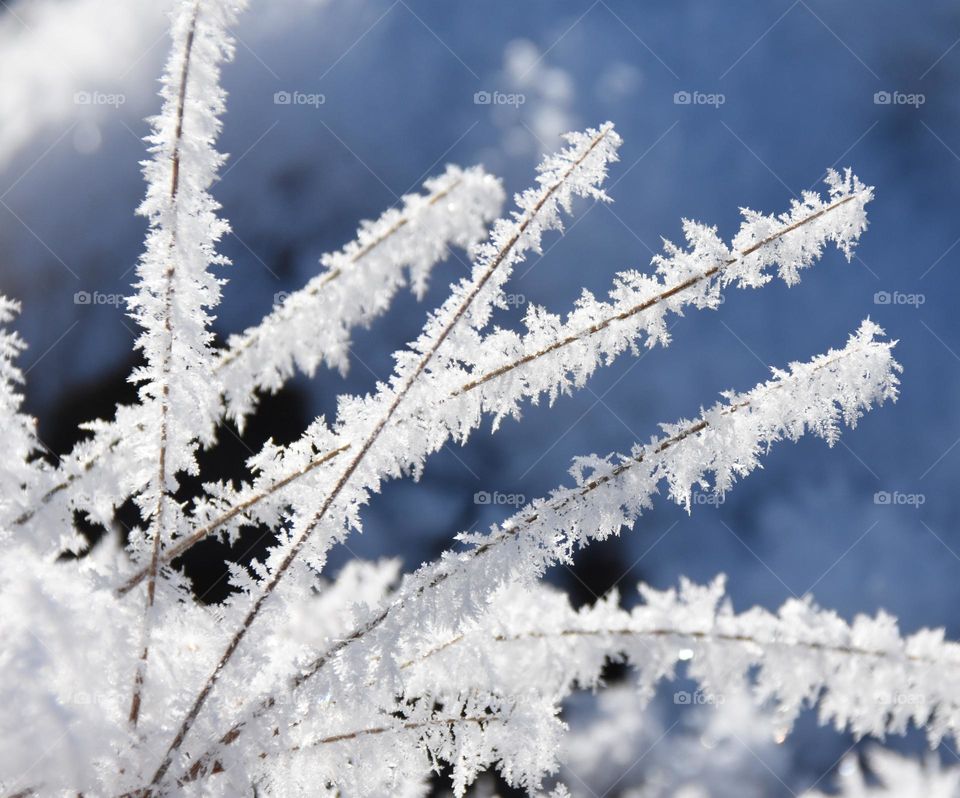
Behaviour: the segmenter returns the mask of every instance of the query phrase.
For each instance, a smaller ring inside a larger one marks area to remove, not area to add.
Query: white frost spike
[[[944,641],[943,630],[926,629],[901,637],[894,619],[882,612],[874,617],[859,614],[851,623],[805,599],[789,599],[776,613],[757,607],[736,614],[725,592],[725,576],[703,587],[681,578],[680,588],[662,591],[640,584],[641,603],[629,611],[622,609],[615,591],[592,605],[574,611],[566,595],[545,585],[508,585],[494,595],[483,615],[455,635],[435,633],[431,639],[400,638],[402,691],[409,696],[460,689],[482,691],[497,688],[516,695],[535,689],[558,704],[576,688],[598,687],[605,662],[626,660],[633,668],[640,694],[651,699],[661,681],[675,678],[680,667],[699,685],[701,694],[719,699],[746,691],[757,705],[773,710],[777,725],[785,735],[805,708],[818,707],[819,721],[864,737],[906,733],[911,725],[925,729],[932,748],[960,733],[960,643]]]
[[[702,413],[696,424],[705,424],[704,432],[691,436],[686,433],[692,422],[683,421],[662,427],[669,440],[682,436],[676,443],[678,453],[652,475],[667,480],[672,498],[690,509],[690,492],[695,486],[707,487],[705,473],[714,472],[713,489],[721,497],[739,477],[747,474],[759,465],[759,457],[774,442],[784,439],[795,441],[808,432],[824,439],[831,446],[839,439],[841,423],[853,428],[866,409],[873,405],[897,399],[900,367],[890,353],[895,343],[876,340],[884,331],[868,319],[864,321],[842,350],[832,350],[808,362],[791,364],[788,370],[772,369],[774,378],[746,394],[725,393],[725,401]],[[633,456],[641,456],[650,447],[636,447]]]
[[[828,173],[829,196],[825,199],[812,192],[805,193],[802,203],[794,200],[788,213],[766,216],[744,209],[745,218],[731,248],[718,238],[716,229],[684,219],[687,250],[665,241],[663,254],[654,256],[655,276],[632,270],[617,273],[606,303],[585,291],[566,320],[537,305],[529,305],[524,321],[527,331],[524,335],[511,330],[498,330],[475,341],[465,362],[470,364],[464,380],[472,393],[473,408],[457,411],[466,419],[481,411],[495,414],[494,427],[507,415],[519,416],[521,400],[547,394],[551,403],[561,394],[583,386],[596,369],[628,350],[669,344],[668,315],[682,313],[686,307],[717,309],[727,287],[759,287],[770,280],[773,267],[789,285],[799,279],[798,271],[819,257],[826,242],[832,242],[848,256],[866,225],[865,205],[872,197],[872,188],[864,186],[848,169],[843,178],[832,170]]]
[[[843,202],[839,213],[823,217],[813,225],[814,232],[808,237],[784,237],[779,240],[773,250],[773,260],[780,264],[780,275],[789,285],[799,281],[798,272],[820,256],[824,241],[831,240],[842,250],[849,262],[853,255],[853,248],[868,224],[862,206],[873,198],[873,187],[864,186],[849,168],[841,174],[832,169],[827,172],[826,181],[829,187],[830,201],[825,204],[815,192],[804,191],[800,201],[793,201],[790,211],[774,218],[744,208],[746,224],[733,242],[735,250],[744,250],[767,237],[780,225],[790,225],[811,212],[821,210],[827,205]],[[757,271],[754,265],[748,257],[743,264],[747,273]]]
[[[232,56],[233,46],[226,32],[243,3],[226,0],[181,3],[174,17],[171,54],[162,82],[163,109],[153,121],[154,132],[147,138],[153,158],[144,165],[148,193],[139,210],[150,222],[145,251],[137,268],[137,293],[129,301],[132,315],[145,330],[135,345],[142,350],[147,365],[135,371],[133,379],[141,384],[140,397],[153,416],[142,429],[129,431],[140,439],[147,458],[155,458],[158,444],[166,453],[164,484],[152,484],[145,507],[150,514],[159,492],[175,488],[174,473],[194,470],[195,439],[211,443],[219,416],[219,386],[211,377],[215,360],[210,329],[211,311],[219,302],[221,281],[208,268],[227,263],[214,247],[230,226],[216,215],[219,205],[208,192],[224,159],[213,147],[221,126],[219,117],[225,108],[225,93],[219,86],[220,63]]]
[[[512,273],[513,267],[524,259],[530,250],[540,253],[542,234],[548,230],[563,230],[560,209],[570,214],[574,197],[588,197],[605,202],[611,201],[601,188],[606,177],[609,164],[618,161],[617,153],[622,141],[611,122],[606,122],[597,130],[567,133],[564,137],[569,146],[560,152],[547,156],[538,167],[538,187],[531,187],[514,198],[518,208],[511,213],[512,219],[500,219],[494,225],[490,240],[477,249],[472,280],[463,280],[443,308],[457,307],[456,298],[495,266],[488,279],[481,285],[483,292],[467,311],[467,325],[475,329],[484,328],[494,306],[506,307],[500,290]],[[445,316],[442,309],[432,323],[434,327]]]
[[[3,443],[4,456],[0,465],[0,540],[7,538],[14,522],[29,506],[29,493],[39,476],[39,469],[29,461],[39,449],[36,433],[36,421],[21,411],[23,396],[18,392],[24,376],[15,361],[25,347],[19,335],[5,328],[19,311],[19,303],[0,295],[0,332],[0,439]],[[54,542],[61,545],[73,545],[76,539],[63,530],[61,535],[53,535]]]
[[[340,251],[323,256],[321,261],[326,270],[288,298],[258,325],[230,339],[229,347],[216,366],[224,387],[228,416],[241,422],[255,405],[255,390],[277,391],[298,369],[311,377],[322,362],[345,373],[349,363],[350,332],[353,327],[367,325],[387,308],[398,289],[407,282],[405,268],[413,291],[422,298],[430,270],[447,256],[450,245],[467,250],[485,237],[487,224],[501,211],[504,193],[499,181],[478,167],[465,170],[449,165],[444,174],[424,182],[425,195],[413,194],[403,197],[403,207],[390,209],[374,222],[365,222],[358,231],[357,237]]]
[[[160,550],[181,523],[182,514],[172,495],[178,486],[178,472],[196,473],[197,440],[212,444],[220,414],[220,386],[211,378],[214,362],[210,311],[219,303],[221,280],[211,274],[208,267],[227,263],[214,248],[229,226],[215,215],[219,205],[208,192],[224,159],[213,146],[221,125],[219,117],[225,109],[225,93],[220,86],[220,65],[233,55],[233,44],[227,32],[243,3],[230,0],[182,0],[173,17],[171,55],[161,82],[162,112],[152,120],[154,133],[147,137],[153,158],[144,165],[148,193],[138,212],[150,219],[145,251],[137,267],[137,293],[129,301],[132,316],[144,329],[135,346],[142,351],[147,365],[135,370],[130,381],[138,382],[143,426],[133,425],[121,432],[133,454],[131,487],[144,489],[135,497],[143,518],[149,520],[149,532],[134,529],[129,537],[132,546],[149,559],[145,610],[141,636],[140,659],[133,681],[129,718],[132,729],[139,721],[150,641]]]
[[[288,574],[301,574],[303,567],[322,569],[329,549],[360,525],[359,510],[384,477],[409,468],[411,457],[404,435],[402,444],[386,433],[397,414],[417,415],[427,405],[417,392],[420,376],[444,367],[444,359],[457,356],[457,329],[482,326],[488,319],[493,305],[501,300],[501,288],[514,266],[531,247],[538,247],[543,231],[560,227],[559,208],[569,209],[574,196],[604,197],[597,185],[605,178],[607,163],[616,158],[616,147],[621,143],[610,122],[599,129],[566,136],[572,145],[558,155],[546,158],[538,179],[544,187],[520,194],[514,224],[501,220],[495,225],[490,244],[480,248],[471,277],[460,282],[437,313],[431,316],[410,352],[401,353],[390,385],[380,385],[375,396],[352,402],[340,401],[341,427],[351,428],[360,444],[333,471],[333,479],[314,485],[299,483],[296,488],[303,498],[292,524],[292,530],[272,549],[265,563],[254,568],[261,581],[254,599],[217,664],[192,701],[152,780],[157,785],[166,777],[176,755],[223,673],[270,599],[289,592],[281,582]],[[266,465],[273,452],[269,445],[260,461]],[[249,589],[250,579],[243,579],[242,586]],[[322,419],[314,426],[323,427]]]

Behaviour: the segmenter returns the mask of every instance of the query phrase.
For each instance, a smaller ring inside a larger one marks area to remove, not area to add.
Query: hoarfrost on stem
[[[614,592],[579,610],[541,580],[549,568],[634,524],[660,493],[691,511],[691,490],[725,493],[757,467],[772,444],[812,434],[832,445],[869,410],[897,397],[900,369],[878,325],[865,319],[842,347],[774,372],[750,391],[724,393],[718,402],[614,453],[577,457],[568,482],[484,533],[453,534],[444,554],[405,575],[396,561],[354,562],[332,577],[326,563],[330,548],[362,528],[361,513],[387,480],[419,476],[432,453],[543,399],[554,402],[623,354],[670,343],[669,316],[720,307],[726,289],[763,287],[776,276],[792,286],[832,243],[849,259],[867,225],[866,208],[874,193],[849,170],[827,172],[826,193],[806,192],[779,215],[744,209],[740,229],[729,243],[707,225],[685,219],[683,247],[666,240],[649,273],[630,268],[616,274],[605,300],[584,292],[568,314],[530,305],[520,331],[491,325],[515,269],[575,212],[577,201],[610,202],[602,186],[623,142],[611,123],[567,135],[564,150],[544,158],[535,180],[503,218],[501,183],[481,169],[450,166],[321,261],[322,271],[300,290],[280,299],[263,321],[216,346],[210,327],[223,282],[218,244],[228,228],[210,191],[224,158],[215,148],[226,100],[219,79],[222,64],[234,54],[229,29],[245,4],[236,0],[181,0],[172,15],[172,41],[146,161],[148,235],[130,311],[140,325],[139,401],[87,426],[91,435],[56,465],[45,462],[33,420],[21,411],[20,339],[0,331],[0,431],[7,448],[0,476],[0,795],[99,794],[423,795],[433,771],[449,765],[454,793],[461,796],[488,769],[531,794],[570,795],[552,780],[563,758],[562,704],[576,689],[601,689],[605,663],[626,660],[635,674],[639,705],[650,700],[660,682],[684,672],[709,693],[737,689],[761,707],[775,706],[778,730],[786,735],[802,708],[816,705],[822,722],[875,738],[921,726],[932,744],[957,736],[960,711],[957,644],[928,629],[904,637],[888,615],[846,621],[808,600],[790,600],[778,611],[733,611],[722,580],[665,591],[639,586],[642,603],[627,612]],[[178,476],[198,473],[198,447],[214,445],[225,418],[240,424],[256,409],[258,392],[279,390],[296,372],[346,368],[351,331],[382,314],[405,284],[422,297],[430,271],[454,247],[469,251],[471,266],[410,344],[395,351],[393,373],[365,396],[341,395],[332,419],[318,418],[291,444],[268,443],[248,460],[249,476],[239,484],[211,481],[184,499]],[[271,543],[263,559],[228,564],[232,595],[214,607],[201,604],[173,560],[211,534],[234,542],[244,526],[268,529]],[[878,753],[876,769],[893,785],[927,784],[952,795],[956,777]],[[112,536],[88,549],[75,517],[110,528],[120,507],[132,498],[142,521],[124,541]],[[851,796],[875,793],[856,778],[843,786]],[[0,324],[10,324],[17,305],[2,299]]]

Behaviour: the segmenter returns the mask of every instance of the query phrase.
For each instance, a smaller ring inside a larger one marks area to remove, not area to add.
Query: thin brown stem
[[[178,750],[224,670],[255,621],[267,599],[271,596],[312,534],[349,481],[450,333],[464,316],[476,298],[524,234],[539,212],[608,134],[611,128],[604,128],[595,137],[583,153],[543,195],[527,214],[463,299],[458,307],[396,394],[387,411],[378,422],[342,473],[317,512],[300,534],[257,598],[221,657],[215,669],[201,689],[184,719],[151,781],[151,786],[158,785],[171,765],[174,753]]]
[[[350,443],[339,448],[332,450],[312,460],[306,465],[272,484],[266,489],[233,506],[227,511],[162,551],[160,561],[164,564],[178,557],[221,527],[247,510],[298,479],[333,459],[350,448]],[[147,577],[147,569],[141,569],[122,584],[116,591],[119,596],[123,597]]]
[[[393,732],[402,731],[416,730],[438,726],[452,727],[463,724],[483,725],[487,723],[500,721],[503,719],[495,715],[475,716],[441,718],[435,718],[425,721],[409,721],[398,726],[388,726],[370,727],[317,739],[303,746],[297,746],[290,750],[295,751],[306,748],[352,740],[365,736],[370,736]]]
[[[150,617],[154,603],[162,540],[164,531],[167,496],[167,455],[169,428],[170,367],[172,359],[174,331],[172,325],[172,313],[175,290],[177,232],[174,220],[174,227],[170,232],[167,266],[164,273],[163,328],[165,339],[163,354],[158,370],[162,378],[160,397],[160,421],[158,433],[157,502],[153,518],[151,555],[146,577],[147,587],[143,627],[143,646],[135,675],[128,720],[132,728],[137,727],[142,701],[142,693],[149,653]],[[193,46],[200,9],[200,0],[195,3],[184,46],[184,58],[180,76],[176,110],[176,126],[173,143],[169,200],[174,205],[178,197],[181,154],[187,91]]]
[[[563,638],[577,638],[635,637],[666,638],[751,645],[761,648],[781,647],[848,656],[856,656],[884,660],[891,659],[891,651],[872,649],[854,645],[830,644],[815,641],[793,640],[782,638],[761,638],[753,635],[666,628],[640,628],[616,627],[604,629],[564,629],[548,632],[532,630],[507,634],[496,634],[489,637],[494,643],[506,643]],[[462,642],[467,636],[459,633],[419,657],[405,661],[398,667],[403,671],[419,665]],[[374,727],[369,729],[321,738],[312,744],[318,745],[355,739],[366,734],[377,734],[395,731],[397,727]],[[942,659],[902,652],[900,658],[907,661],[925,665],[942,664]],[[192,781],[204,774],[199,759],[183,782]],[[220,742],[227,745],[239,736],[239,730],[235,727],[230,738]],[[495,718],[476,718],[474,722],[486,722]],[[420,726],[404,724],[403,729],[416,728]],[[216,764],[210,772],[217,772]],[[461,721],[472,719],[460,717]]]
[[[666,289],[655,296],[607,318],[581,331],[574,333],[539,350],[489,372],[467,383],[451,395],[455,396],[467,392],[550,353],[602,331],[617,322],[625,320],[645,311],[685,290],[708,280],[722,270],[799,228],[819,218],[832,210],[853,200],[858,195],[850,195],[784,228],[743,250],[734,257],[727,260]]]
[[[292,746],[287,753],[295,753],[320,746],[355,740],[363,737],[446,726],[450,728],[461,725],[478,725],[482,727],[489,723],[503,722],[503,717],[496,715],[485,715],[483,716],[465,716],[442,718],[434,718],[424,721],[408,721],[398,725],[368,727],[319,738],[302,745]],[[223,772],[223,765],[218,761],[214,761],[206,767],[200,767],[203,760],[198,760],[178,782],[180,786],[193,782],[205,776]],[[128,794],[119,798],[149,798],[153,793],[147,789]],[[266,758],[269,754],[261,753],[260,758]]]
[[[499,634],[491,636],[492,641],[502,643],[517,642],[528,640],[575,637],[670,637],[708,642],[714,641],[752,645],[764,648],[778,646],[834,654],[882,659],[891,659],[891,652],[852,645],[830,644],[812,641],[771,638],[763,639],[752,635],[697,631],[686,631],[681,629],[661,628],[645,629],[622,627],[605,629],[564,629],[553,632],[528,631],[505,635]],[[460,633],[416,659],[405,662],[400,667],[406,669],[418,665],[463,641],[467,637]],[[942,664],[942,659],[902,652],[902,659],[920,664],[933,665]]]

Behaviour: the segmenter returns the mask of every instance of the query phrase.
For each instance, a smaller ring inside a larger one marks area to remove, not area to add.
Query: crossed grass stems
[[[250,611],[222,657],[214,674],[204,686],[187,715],[151,782],[151,788],[159,785],[223,670],[252,624],[262,605],[335,499],[377,438],[392,418],[404,397],[442,343],[438,338],[396,397],[388,412],[359,448],[358,453],[343,472],[322,506],[295,543]],[[739,252],[736,256],[703,271],[622,312],[612,315],[591,326],[464,384],[449,396],[454,397],[471,391],[492,380],[566,346],[600,332],[616,322],[625,320],[715,276],[727,267],[856,198],[851,194],[781,229]],[[233,507],[162,552],[159,561],[165,564],[249,509],[306,474],[358,446],[349,442],[311,460],[306,466],[281,478],[267,488]],[[291,680],[291,689],[299,688],[349,645],[365,636],[383,623],[397,605],[393,605],[338,641]],[[707,428],[710,422],[700,420],[660,443],[652,450],[616,467],[609,473],[582,485],[579,495],[585,495],[619,476],[651,455],[659,454]],[[466,311],[469,303],[515,243],[515,237],[507,243],[443,332],[443,340]],[[470,552],[476,558],[536,521],[539,516],[535,513],[526,517],[518,524]],[[215,749],[198,758],[183,777],[187,781],[218,770]],[[149,576],[146,568],[128,579],[116,592],[124,596]],[[324,744],[359,735],[384,733],[385,728],[378,727],[318,740],[315,744]],[[220,738],[218,745],[228,745],[238,738],[246,721],[237,724]],[[275,697],[267,697],[254,711],[251,719],[262,717],[277,703]],[[439,586],[449,577],[442,572],[419,590],[417,594]],[[864,655],[882,653],[841,647],[836,651]],[[748,406],[748,401],[724,409],[724,413],[733,413]],[[568,496],[551,509],[560,509],[571,500]],[[670,629],[648,634],[671,634]],[[489,717],[470,722],[488,722]],[[599,143],[602,132],[591,145]]]
[[[117,588],[118,597],[126,595],[146,579],[148,583],[148,606],[158,570],[242,514],[304,476],[352,450],[357,451],[320,508],[294,544],[238,630],[213,673],[197,697],[150,783],[153,788],[159,784],[223,670],[249,629],[263,604],[368,452],[396,412],[404,398],[470,304],[507,255],[538,209],[570,177],[567,173],[543,195],[541,203],[528,213],[520,230],[503,247],[396,396],[384,417],[361,444],[350,442],[313,458],[308,464],[284,476],[164,549],[155,546],[156,558]],[[803,226],[858,198],[851,194],[780,229],[730,258],[667,288],[656,295],[579,331],[467,382],[449,394],[448,399],[466,394],[493,380],[643,312],[676,295],[713,278],[723,270]],[[389,616],[390,606],[367,623],[340,640],[293,679],[290,685],[296,690],[350,644],[377,628]],[[660,443],[653,453],[658,454],[709,426],[702,419]],[[581,495],[604,485],[644,459],[643,455],[582,486]],[[539,518],[534,513],[509,530],[471,551],[477,557]],[[191,781],[206,772],[217,772],[219,768],[209,752],[194,762],[184,778]],[[351,265],[355,265],[409,221],[404,218],[353,257]],[[239,349],[251,345],[252,337],[223,352],[215,366],[219,370],[239,356]],[[379,727],[317,740],[318,745],[366,734],[381,734],[388,729]],[[41,500],[47,502],[78,478],[73,475],[48,491]],[[233,727],[219,741],[223,746],[238,738],[243,722]],[[340,269],[330,272],[310,293],[317,293],[340,275]],[[263,700],[252,717],[260,717],[276,704],[274,697]],[[455,188],[456,183],[431,195],[428,201],[435,204]],[[597,147],[607,131],[600,131],[580,161]],[[439,586],[448,576],[441,574],[418,591]],[[877,652],[840,648],[848,654],[881,654]],[[726,409],[729,414],[747,405],[743,403]],[[85,471],[95,466],[94,457],[84,464]],[[23,524],[32,517],[32,512],[16,520]],[[677,634],[668,629],[645,634]],[[487,722],[493,718],[479,718],[470,722]],[[143,682],[138,668],[137,689]],[[153,791],[141,791],[134,795],[150,795]],[[570,173],[580,162],[569,167]],[[176,184],[170,193],[175,196]]]
[[[127,795],[143,798],[154,794],[220,674],[250,627],[260,607],[295,558],[307,536],[314,529],[396,411],[405,396],[481,288],[516,243],[517,235],[508,241],[430,350],[426,353],[380,423],[363,444],[317,513],[245,620],[221,660],[213,677],[205,684],[148,787]],[[667,288],[648,299],[461,385],[446,398],[455,398],[571,344],[583,340],[710,279],[731,265],[857,198],[851,194],[780,229],[730,258]],[[237,517],[305,475],[357,447],[349,442],[312,459],[307,465],[276,480],[270,486],[234,506],[170,546],[158,551],[156,562],[140,570],[116,589],[118,596],[124,596],[145,580],[155,579],[159,569]],[[672,636],[687,639],[705,639],[761,645],[780,644],[853,656],[884,657],[888,653],[851,646],[831,646],[813,642],[768,641],[745,635],[678,631],[674,629],[631,630],[627,629],[589,630],[569,629],[547,634],[537,632],[494,636],[495,643],[546,637],[640,635],[645,637]],[[237,723],[214,746],[197,759],[177,782],[184,783],[222,771],[215,750],[237,740],[245,724],[266,715],[278,702],[273,696],[263,699],[248,720]],[[343,650],[379,627],[399,605],[394,604],[339,640],[290,680],[292,690],[301,687]],[[659,454],[709,427],[709,422],[700,419],[646,452],[580,487],[579,495],[584,495],[604,485],[652,455]],[[505,719],[494,715],[413,720],[399,724],[402,730],[414,730],[431,726],[480,725]],[[535,512],[468,553],[475,559],[523,530],[539,518]],[[395,731],[397,726],[369,727],[316,739],[312,747]],[[359,265],[363,258],[409,223],[406,216],[352,257],[350,265]],[[252,337],[246,337],[219,357],[215,368],[219,370],[237,358],[241,350],[252,345]],[[405,670],[460,642],[464,635],[456,635],[420,658],[402,664]],[[41,500],[45,504],[79,478],[74,473],[46,492]],[[450,574],[441,573],[418,589],[413,599],[445,582]],[[341,275],[340,268],[330,272],[321,283],[308,289],[313,295]],[[456,182],[427,198],[430,205],[440,201],[457,186]],[[733,413],[750,405],[746,401],[724,409],[724,413]],[[80,474],[93,468],[97,460],[91,456],[84,464]],[[35,514],[33,510],[17,519],[16,524],[26,523]],[[569,496],[550,507],[557,511],[572,500]],[[567,175],[544,196],[544,201],[561,186]],[[585,155],[593,150],[605,134],[602,130]],[[927,658],[908,656],[911,661],[928,662]],[[108,443],[111,449],[119,440]],[[170,194],[175,197],[175,183]]]
[[[577,333],[572,334],[465,383],[440,401],[445,401],[468,393],[493,380],[540,359],[558,350],[599,333],[620,321],[624,321],[716,276],[725,268],[734,264],[797,229],[856,199],[858,195],[849,195],[813,213],[739,252],[737,256],[673,285],[651,298],[604,319]],[[261,491],[234,505],[213,519],[164,549],[160,556],[160,563],[164,565],[175,559],[228,523],[297,480],[354,448],[354,443],[346,442],[341,446],[318,455],[304,466],[278,479]],[[148,577],[149,569],[143,567],[117,588],[118,595],[124,596]],[[43,497],[47,499],[67,486],[62,483]],[[230,356],[225,355],[221,363]]]
[[[272,482],[269,486],[230,508],[170,546],[157,550],[156,561],[136,572],[115,590],[122,597],[144,581],[148,580],[148,597],[160,567],[172,561],[231,521],[304,476],[352,450],[358,451],[248,614],[179,729],[150,785],[157,788],[226,664],[230,660],[266,600],[346,484],[447,336],[517,241],[517,233],[505,245],[410,376],[373,432],[359,446],[353,441],[314,457],[308,464]],[[470,392],[491,381],[641,313],[718,275],[721,271],[800,228],[858,198],[850,194],[760,240],[734,256],[668,288],[646,300],[469,381],[448,395],[448,400]],[[337,642],[290,681],[293,689],[299,688],[344,649],[381,625],[393,609],[389,606],[378,615]],[[205,774],[221,770],[211,750],[195,761],[180,781],[191,781]],[[538,514],[530,514],[517,525],[470,551],[474,557],[482,554],[537,520]],[[660,443],[650,454],[660,454],[686,438],[707,429],[708,423],[702,419]],[[591,492],[644,460],[645,454],[582,486],[581,495]],[[359,265],[363,258],[409,222],[405,216],[353,257],[350,265]],[[317,746],[365,735],[385,733],[389,727],[373,727],[317,740]],[[252,338],[247,336],[220,356],[216,365],[217,371],[239,357],[240,349],[251,346]],[[75,473],[46,492],[41,502],[48,502],[79,477]],[[566,174],[544,196],[540,205],[527,214],[520,233],[531,222],[533,215],[570,175]],[[245,723],[241,721],[220,738],[219,745],[228,745],[238,738]],[[262,717],[276,704],[276,698],[268,697],[256,708],[251,719]],[[339,268],[330,272],[320,284],[310,287],[310,293],[317,293],[341,274]],[[457,718],[435,720],[443,725],[457,722],[486,723],[496,718]],[[838,646],[838,653],[882,656],[880,652]],[[441,585],[449,575],[441,574],[418,590],[418,594]],[[429,204],[437,203],[456,187],[455,183],[429,197]],[[601,131],[588,148],[585,157],[598,145],[607,131]],[[674,630],[651,630],[642,634],[651,635],[681,634]],[[94,467],[96,461],[92,456],[84,463],[81,473]],[[17,518],[17,524],[27,523],[35,511]],[[726,407],[725,413],[735,412],[749,403]],[[409,722],[403,728],[418,728],[428,722]],[[154,793],[149,788],[130,795],[146,796]],[[633,634],[637,632],[610,630],[607,634]],[[586,634],[581,631],[569,630],[559,634]],[[450,640],[443,647],[457,643],[460,637]],[[761,642],[748,638],[741,638],[740,642]],[[109,442],[108,448],[115,446],[119,439]],[[137,687],[143,682],[139,669]],[[817,644],[798,644],[821,649]],[[569,503],[569,496],[559,504]]]
[[[531,513],[465,553],[472,563],[499,545],[514,538],[540,520],[546,508],[555,513],[561,511],[572,502],[610,483],[629,470],[659,456],[691,437],[704,431],[711,426],[709,421],[702,419],[688,425],[674,435],[644,447],[641,452],[611,469],[608,473],[590,480],[567,494],[548,502],[540,511]],[[683,638],[762,645],[790,645],[816,651],[877,658],[889,657],[889,652],[855,646],[831,645],[816,642],[764,640],[751,636],[671,629],[637,630],[633,629],[582,630],[571,629],[548,633],[536,632],[492,636],[493,642],[507,642],[526,639],[574,636],[674,636]],[[290,692],[297,690],[315,676],[340,653],[378,628],[396,611],[446,582],[453,573],[449,571],[440,571],[430,580],[416,589],[411,596],[403,597],[385,607],[376,615],[344,637],[340,638],[289,681]],[[204,775],[221,772],[222,768],[216,757],[217,747],[231,744],[238,738],[246,724],[267,714],[277,703],[276,696],[268,696],[259,703],[247,720],[238,722],[218,740],[218,744],[198,758],[189,768],[180,783],[192,781]],[[463,640],[466,635],[458,634],[416,659],[408,660],[399,667],[403,670],[421,663]],[[318,739],[311,745],[321,745],[365,735],[382,733],[384,729],[378,727]],[[847,350],[818,364],[810,372],[815,373],[855,354],[858,350]],[[752,404],[747,398],[723,409],[719,415],[728,416],[749,408]],[[908,654],[907,659],[914,662],[934,664],[935,659]],[[787,381],[770,386],[775,390],[783,387]],[[484,722],[498,718],[485,716]],[[401,728],[413,728],[405,723]],[[151,793],[133,793],[146,796]]]
[[[140,713],[144,673],[149,651],[147,644],[148,628],[159,569],[211,534],[298,479],[349,452],[354,453],[320,507],[300,533],[260,593],[185,716],[148,786],[130,794],[142,797],[155,794],[181,746],[221,676],[262,609],[307,542],[398,410],[440,348],[540,211],[613,129],[603,126],[578,159],[542,194],[473,285],[397,392],[387,410],[363,442],[350,441],[311,460],[307,465],[287,474],[168,547],[162,547],[166,494],[167,404],[169,385],[165,380],[161,386],[157,505],[153,518],[150,563],[117,588],[118,596],[126,595],[146,579],[147,583],[144,642],[134,679],[129,716],[130,725],[135,727]],[[463,384],[447,398],[462,395],[562,348],[603,331],[719,274],[723,269],[856,198],[851,194],[781,229],[730,258],[668,288],[638,304]],[[175,113],[177,121],[173,145],[169,201],[174,205],[178,199],[180,158],[191,56],[201,6],[197,0],[187,34]],[[388,605],[382,612],[335,643],[291,680],[291,689],[299,688],[349,645],[380,626],[393,609]],[[658,444],[652,452],[646,452],[581,487],[581,495],[597,489],[652,454],[659,454],[710,425],[703,419]],[[537,512],[470,552],[475,558],[537,521]],[[217,768],[216,746],[195,761],[181,780],[192,780]],[[164,274],[164,306],[170,307],[174,292],[176,229],[171,232],[170,263]],[[408,222],[405,217],[352,257],[352,265],[356,264]],[[238,357],[253,341],[248,337],[221,354],[215,367],[218,371]],[[316,745],[387,731],[389,727],[376,727],[318,740]],[[45,504],[79,478],[76,472],[47,491],[40,501]],[[165,330],[168,344],[160,373],[167,372],[173,335],[168,312]],[[220,738],[219,745],[227,745],[238,738],[245,724],[241,721]],[[433,720],[428,722],[448,723],[461,722],[484,723],[492,719],[487,716]],[[251,719],[262,716],[277,703],[275,698],[268,697],[256,708]],[[418,595],[443,583],[449,575],[442,572],[416,591]],[[318,292],[341,274],[338,268],[310,291]],[[440,201],[456,184],[429,197],[430,204]],[[82,464],[79,474],[94,468],[94,456]],[[15,523],[26,523],[37,511],[27,511]],[[744,402],[725,409],[730,414],[750,403]],[[405,726],[413,728],[423,724],[412,721]],[[105,448],[112,449],[118,441],[113,439]],[[568,496],[554,510],[571,501]]]

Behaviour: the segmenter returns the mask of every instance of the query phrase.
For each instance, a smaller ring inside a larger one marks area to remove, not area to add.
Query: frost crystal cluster
[[[388,480],[419,476],[431,454],[540,401],[553,402],[623,355],[670,344],[669,325],[686,311],[719,309],[726,291],[799,281],[830,244],[849,257],[863,230],[873,191],[849,171],[828,173],[825,194],[808,192],[777,216],[744,210],[741,228],[729,243],[712,227],[684,220],[684,244],[666,243],[650,269],[617,272],[605,298],[584,292],[567,314],[531,305],[518,331],[491,326],[516,267],[560,231],[579,200],[610,202],[602,187],[623,143],[611,123],[566,136],[566,149],[544,158],[535,178],[504,215],[501,183],[478,167],[448,167],[322,260],[319,274],[276,306],[260,324],[217,343],[211,327],[226,271],[216,246],[228,228],[210,191],[225,157],[214,148],[227,98],[219,85],[220,65],[234,53],[228,30],[244,4],[238,0],[183,0],[172,17],[172,43],[145,166],[148,233],[129,310],[140,327],[139,401],[87,426],[86,439],[54,464],[42,457],[33,420],[21,412],[18,336],[0,332],[0,538],[0,794],[7,796],[318,795],[426,795],[435,772],[444,772],[459,797],[487,770],[531,794],[569,795],[578,785],[562,783],[566,729],[561,709],[577,690],[602,688],[605,665],[623,661],[636,676],[636,709],[651,700],[659,684],[683,674],[707,694],[734,686],[775,714],[778,735],[787,735],[802,709],[816,706],[821,722],[875,737],[921,727],[932,744],[957,738],[960,727],[960,647],[933,630],[902,636],[891,616],[845,620],[807,600],[789,602],[778,612],[733,610],[722,580],[662,592],[640,585],[640,604],[628,612],[614,594],[578,610],[540,579],[552,565],[571,562],[579,549],[629,528],[660,495],[689,509],[693,490],[723,494],[760,465],[771,445],[811,434],[832,445],[869,410],[897,397],[899,367],[879,326],[863,320],[836,349],[778,369],[750,390],[726,392],[695,417],[665,422],[656,436],[574,460],[569,481],[488,531],[451,534],[448,552],[406,575],[395,561],[355,562],[330,575],[327,554],[362,527],[362,509]],[[472,268],[428,316],[416,340],[397,350],[392,375],[367,395],[339,396],[335,418],[317,418],[289,445],[268,444],[250,458],[245,482],[208,482],[189,501],[180,500],[183,475],[199,476],[198,451],[215,445],[225,419],[243,424],[262,393],[278,391],[294,374],[347,368],[351,331],[385,312],[401,287],[423,296],[431,270],[453,246],[467,252]],[[250,525],[272,530],[270,550],[262,560],[231,567],[231,596],[214,607],[199,602],[173,560],[208,536],[233,541]],[[873,757],[881,776],[954,794],[958,776],[931,763],[922,767],[879,750]],[[133,500],[141,517],[120,548],[88,545],[76,522],[110,526],[120,507]],[[888,794],[848,766],[841,786],[851,795]],[[19,306],[3,298],[0,323],[8,326]]]

